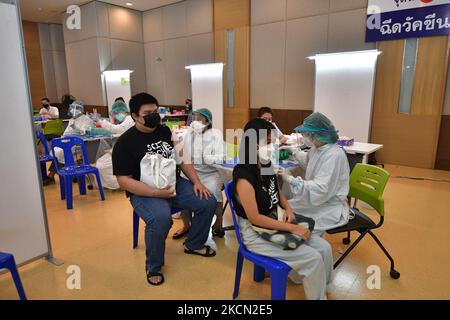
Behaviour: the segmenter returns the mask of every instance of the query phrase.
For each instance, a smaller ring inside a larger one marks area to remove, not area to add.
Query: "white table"
[[[377,144],[363,143],[359,142],[355,142],[353,146],[343,147],[346,153],[353,154],[361,154],[368,155],[373,153],[383,148],[383,145]]]
[[[344,147],[343,148],[349,158],[349,160],[353,157],[357,157],[359,158],[355,161],[357,162],[368,163],[368,156],[373,153],[383,148],[383,145],[377,144],[363,143],[359,142],[355,142],[352,146]]]

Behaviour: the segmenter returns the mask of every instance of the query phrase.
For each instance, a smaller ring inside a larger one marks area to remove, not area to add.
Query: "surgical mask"
[[[309,137],[304,136],[303,139],[305,145],[310,148],[314,147],[314,143],[312,141]]]
[[[270,161],[272,158],[272,157],[274,150],[273,150],[274,148],[272,144],[269,144],[259,147],[258,153],[260,160],[261,160],[266,163]]]
[[[126,115],[122,113],[118,114],[117,115],[116,113],[115,118],[117,121],[122,123],[125,119],[126,117]]]
[[[153,129],[157,127],[161,122],[161,118],[159,114],[160,113],[155,112],[153,113],[152,113],[143,117],[145,122],[144,125],[149,128]]]
[[[200,121],[192,121],[190,125],[190,127],[195,131],[193,132],[200,133],[201,133],[205,127],[207,125],[205,125]]]

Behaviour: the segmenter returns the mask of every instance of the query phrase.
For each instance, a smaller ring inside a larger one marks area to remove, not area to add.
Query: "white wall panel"
[[[142,92],[146,90],[145,60],[144,53],[144,44],[111,39],[111,50],[112,70],[122,70],[129,69],[134,71],[130,76],[131,93],[134,94]]]
[[[64,51],[64,41],[63,30],[62,25],[53,24],[49,24],[49,34],[51,43],[51,47],[50,49],[54,51]]]
[[[333,0],[316,0],[312,1],[308,0],[287,0],[287,20],[294,19],[304,17],[327,14],[329,10],[330,1],[335,1]]]
[[[256,25],[276,22],[280,21],[285,20],[286,14],[286,0],[251,0],[251,24]]]
[[[329,27],[328,50],[331,52],[354,51],[372,49],[374,48],[374,43],[365,43],[366,9],[359,9],[357,10],[347,11],[330,14]]]
[[[143,42],[142,13],[134,10],[130,10],[116,6],[109,6],[109,19],[110,37],[114,39],[120,39],[130,41]]]
[[[257,108],[266,105],[276,109],[283,108],[284,102],[284,88],[285,52],[286,30],[286,24],[285,21],[257,26],[252,26],[251,48],[252,46],[251,57],[251,108]]]
[[[183,2],[168,6],[163,7],[163,23],[164,39],[170,39],[175,38],[182,37],[187,35],[186,8],[186,2]]]
[[[203,34],[199,35],[191,36],[187,38],[187,46],[188,44],[187,53],[187,65],[198,64],[203,64],[210,63],[214,62],[214,40],[212,32],[207,34]]]
[[[104,105],[105,101],[103,94],[100,70],[99,53],[97,45],[97,38],[66,44],[66,54],[70,93],[79,99],[84,101],[85,103],[97,105]]]
[[[40,44],[40,49],[43,50],[51,50],[52,48],[51,41],[50,37],[49,24],[42,23],[38,23],[39,36]]]
[[[191,35],[205,33],[209,33],[213,31],[213,7],[212,0],[190,0],[186,2],[186,18],[187,32]]]
[[[146,69],[147,87],[147,91],[158,99],[160,103],[165,103],[165,77],[166,79],[165,67],[164,42],[154,42],[145,44],[145,55]]]
[[[96,2],[97,24],[97,36],[102,37],[109,37],[110,35],[110,28],[109,9],[109,5],[103,2]]]
[[[2,71],[0,75],[0,99],[4,107],[14,107],[14,116],[3,122],[0,128],[0,149],[5,152],[0,161],[0,175],[3,186],[0,195],[0,251],[13,254],[18,265],[43,256],[50,256],[51,252],[42,186],[40,180],[34,129],[31,117],[32,109],[26,69],[26,62],[20,19],[16,5],[0,2],[0,19],[1,23],[0,42],[0,55],[2,62]]]
[[[63,95],[69,92],[67,65],[66,61],[65,52],[57,51],[53,51],[53,62],[55,73],[55,83],[56,87],[57,101],[59,101]]]
[[[314,100],[314,82],[315,76],[314,62],[306,58],[309,56],[319,53],[325,53],[327,48],[327,29],[328,15],[318,16],[288,21],[287,26],[286,68],[286,74],[285,81],[286,85],[285,92],[285,108],[290,109],[296,109],[309,110],[313,108]]]
[[[143,13],[143,23],[144,41],[145,43],[153,41],[159,41],[164,39],[163,26],[163,11],[162,7],[157,9],[151,10]]]
[[[367,9],[368,4],[368,0],[331,0],[330,3],[330,11],[333,12],[350,10],[363,8]]]
[[[180,38],[178,39],[168,40],[164,42],[165,64],[166,81],[165,82],[165,103],[170,104],[184,105],[185,100],[190,94],[189,86],[190,79],[189,72],[184,68],[187,64],[187,38]]]

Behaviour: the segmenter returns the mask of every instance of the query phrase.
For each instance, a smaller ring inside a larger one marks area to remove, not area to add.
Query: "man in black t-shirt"
[[[216,201],[209,191],[199,180],[192,164],[181,163],[180,168],[189,179],[177,178],[176,189],[155,189],[140,181],[141,174],[140,165],[142,158],[147,154],[159,154],[166,158],[173,158],[176,145],[169,128],[161,125],[161,119],[158,112],[159,105],[157,99],[146,93],[140,93],[131,98],[129,105],[131,113],[136,125],[127,131],[118,139],[113,151],[113,173],[117,178],[120,187],[126,191],[134,210],[145,222],[146,263],[147,281],[152,285],[159,285],[164,282],[164,278],[160,271],[164,263],[165,241],[172,224],[171,207],[186,209],[194,213],[189,234],[184,246],[185,253],[209,257],[215,256],[215,251],[208,246],[205,246],[216,207]]]

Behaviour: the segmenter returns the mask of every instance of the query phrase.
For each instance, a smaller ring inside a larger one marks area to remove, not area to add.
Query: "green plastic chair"
[[[59,136],[63,134],[65,129],[64,128],[63,121],[61,120],[48,120],[50,121],[46,122],[44,127],[43,128],[43,134],[47,136],[48,135],[54,135]]]
[[[347,237],[343,239],[343,244],[350,244],[350,231],[356,231],[361,234],[357,239],[345,252],[334,265],[335,269],[367,234],[372,237],[390,261],[390,274],[391,278],[396,279],[400,278],[400,273],[394,269],[394,260],[371,230],[380,228],[384,221],[384,216],[385,212],[383,194],[390,175],[386,170],[375,166],[359,163],[354,168],[350,177],[350,185],[349,198],[355,198],[353,210],[355,217],[349,221],[347,225],[327,231],[327,233],[332,234],[347,232]],[[370,218],[355,207],[358,200],[363,201],[375,209],[380,216],[380,220],[378,224],[371,220]]]

